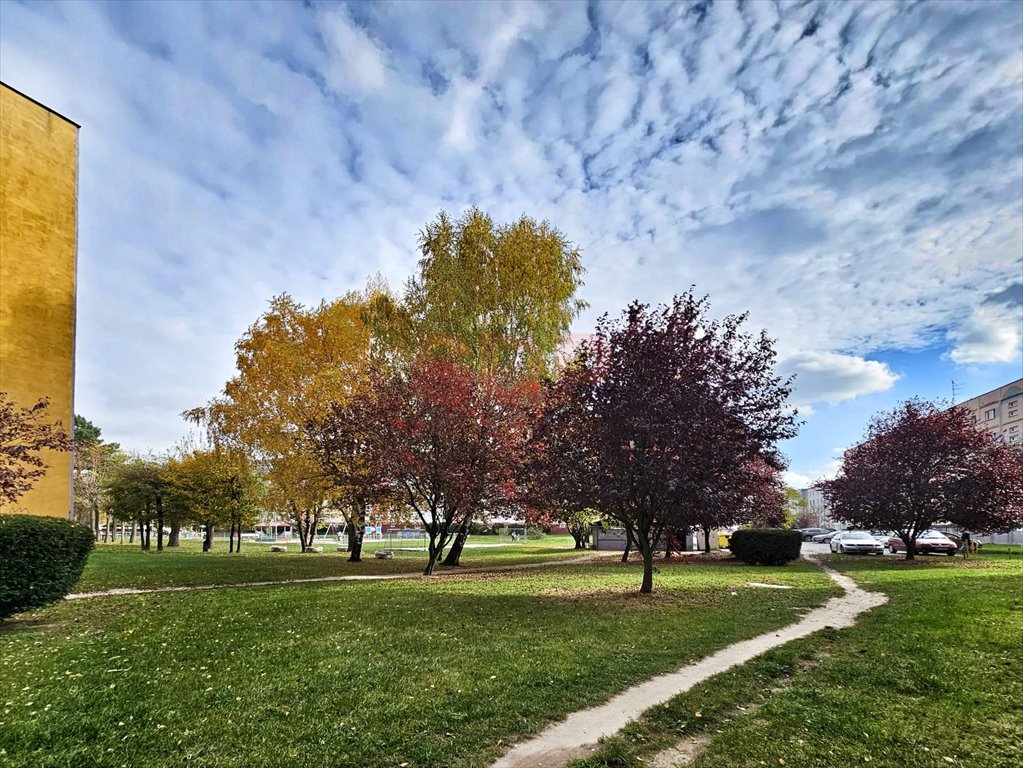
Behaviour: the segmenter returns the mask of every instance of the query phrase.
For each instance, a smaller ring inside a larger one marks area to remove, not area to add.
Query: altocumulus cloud
[[[0,36],[2,78],[81,122],[78,407],[130,447],[165,447],[182,431],[174,413],[202,402],[220,387],[232,368],[231,344],[274,294],[287,289],[304,302],[339,294],[377,271],[398,285],[414,267],[416,231],[439,210],[478,204],[503,220],[524,212],[551,219],[584,249],[591,314],[579,320],[579,332],[633,300],[662,301],[692,284],[711,295],[715,312],[744,311],[778,338],[784,369],[801,374],[796,403],[836,402],[891,387],[897,376],[870,356],[880,350],[940,348],[961,364],[1018,360],[1020,303],[996,299],[1020,278],[1022,245],[1023,16],[1017,3],[642,3],[269,4],[165,3],[4,5]]]

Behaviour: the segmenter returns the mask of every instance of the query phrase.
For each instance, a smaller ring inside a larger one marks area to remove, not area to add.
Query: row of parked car
[[[837,531],[821,528],[801,529],[803,541],[811,541],[819,543],[828,543],[833,553],[852,554],[856,553],[871,554],[883,554],[886,547],[893,553],[906,552],[906,546],[902,539],[893,531],[872,530],[868,531]],[[954,556],[958,550],[957,543],[939,531],[927,530],[916,539],[916,553],[921,554],[937,553]]]

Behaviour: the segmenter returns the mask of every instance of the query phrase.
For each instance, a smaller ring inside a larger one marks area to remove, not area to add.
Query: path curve
[[[329,582],[428,579],[446,576],[524,570],[553,566],[573,565],[587,562],[608,556],[607,552],[599,552],[563,560],[554,560],[542,562],[471,568],[453,568],[449,570],[439,571],[428,577],[417,571],[405,573],[389,574],[332,576],[217,584],[161,586],[157,587],[122,588],[68,594],[64,599],[73,600],[173,592],[179,592],[282,585]]]
[[[729,646],[673,672],[659,675],[619,693],[604,704],[576,712],[533,737],[512,747],[504,756],[492,764],[492,768],[558,768],[570,760],[584,757],[591,753],[601,738],[613,735],[648,709],[664,702],[719,673],[746,662],[773,648],[829,627],[839,628],[851,626],[861,613],[887,602],[887,595],[863,590],[850,578],[822,564],[816,557],[807,556],[845,590],[845,595],[828,600],[824,605],[809,612],[800,620],[790,625]]]

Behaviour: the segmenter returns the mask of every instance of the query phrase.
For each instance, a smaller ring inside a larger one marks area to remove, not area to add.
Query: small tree
[[[364,439],[368,470],[377,482],[390,484],[392,494],[406,502],[420,520],[429,536],[428,562],[423,574],[430,575],[458,525],[465,525],[474,517],[518,508],[522,493],[517,479],[522,475],[536,390],[531,384],[506,384],[495,377],[478,375],[458,363],[429,358],[414,363],[406,370],[376,373],[372,390],[360,396],[354,408],[358,420],[333,420],[328,428],[338,442]]]
[[[149,550],[151,546],[151,534],[154,521],[157,531],[157,550],[162,552],[164,541],[163,531],[170,502],[170,485],[164,464],[158,460],[136,457],[115,467],[107,479],[104,487],[113,517],[139,527],[140,545],[143,550]]]
[[[577,508],[592,507],[622,522],[643,556],[644,572],[641,593],[652,592],[653,550],[665,529],[692,519],[702,503],[714,498],[717,512],[735,476],[756,459],[775,455],[774,442],[795,435],[795,417],[784,408],[790,387],[773,373],[774,345],[764,333],[754,337],[741,330],[746,316],[731,316],[718,323],[707,319],[707,303],[690,292],[655,310],[635,302],[615,324],[602,317],[592,341],[583,343],[578,359],[562,373],[545,420],[547,435],[568,434],[572,439],[554,438],[555,449],[569,452],[563,460],[573,464],[571,492]]]
[[[203,551],[211,551],[213,544],[213,537],[217,527],[230,526],[229,552],[240,551],[242,529],[252,524],[256,517],[258,501],[262,498],[263,487],[260,479],[252,470],[245,456],[239,451],[225,450],[214,446],[210,448],[190,448],[169,459],[167,473],[172,484],[175,503],[183,516],[196,522],[204,528]]]
[[[818,484],[831,504],[836,517],[858,527],[894,529],[905,544],[907,560],[915,557],[917,537],[939,521],[949,521],[977,531],[1011,528],[1023,524],[1023,485],[1019,455],[986,433],[976,430],[969,412],[962,408],[941,408],[929,401],[911,400],[872,418],[864,442],[846,451],[838,477]]]
[[[18,406],[8,398],[6,392],[0,392],[0,506],[15,504],[21,496],[32,488],[48,467],[42,453],[47,450],[65,452],[71,450],[71,441],[59,422],[51,423],[47,417],[49,398],[42,398],[29,408]]]
[[[349,562],[361,562],[362,547],[368,512],[374,505],[387,502],[392,497],[392,488],[385,478],[377,473],[370,450],[370,437],[363,430],[371,426],[373,415],[371,398],[363,397],[342,403],[334,403],[326,417],[308,422],[307,432],[324,470],[333,481],[335,489],[334,503],[347,510],[346,518],[355,524],[349,527]]]
[[[73,480],[75,519],[81,522],[89,521],[95,537],[99,537],[101,518],[106,510],[106,483],[114,469],[126,460],[127,456],[121,452],[119,444],[104,442],[101,429],[83,416],[76,414],[74,418],[73,451]],[[109,519],[105,528],[105,537],[109,537]]]

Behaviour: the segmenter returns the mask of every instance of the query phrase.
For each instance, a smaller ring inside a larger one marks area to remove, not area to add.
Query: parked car
[[[923,533],[917,538],[915,548],[916,554],[943,553],[949,556],[954,556],[957,551],[957,544],[944,534],[938,531],[928,530]],[[898,535],[892,535],[887,542],[892,553],[906,552],[906,545]]]
[[[889,530],[871,529],[870,534],[876,539],[881,542],[883,546],[888,547],[888,542],[891,536],[895,535],[894,531]]]
[[[814,536],[832,532],[832,529],[826,528],[806,528],[804,529],[800,529],[801,536],[803,541],[811,541]]]
[[[836,531],[832,531],[827,533],[818,534],[812,537],[811,541],[817,543],[826,543],[830,541],[836,534],[841,532]]]
[[[884,555],[884,545],[866,531],[843,531],[832,537],[829,543],[832,553],[853,554],[858,553]]]

